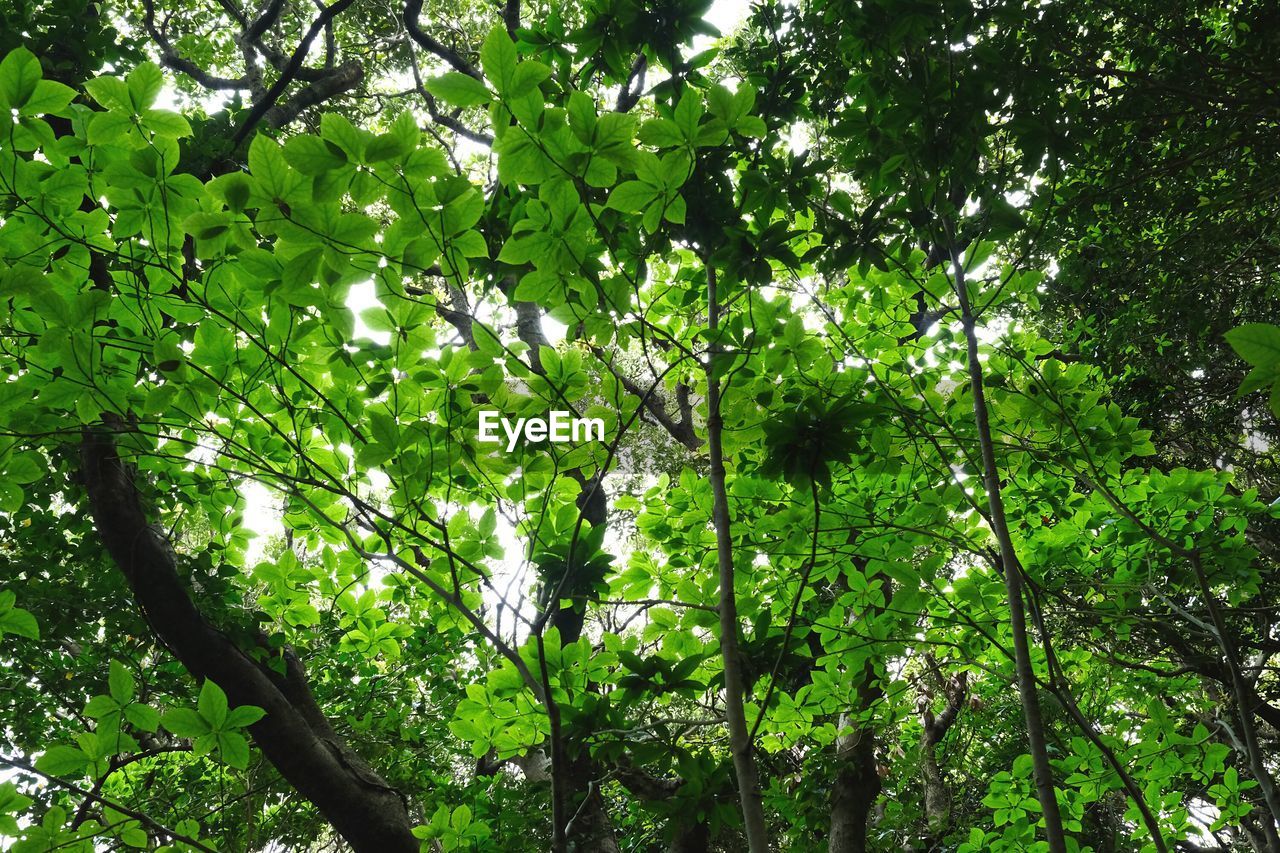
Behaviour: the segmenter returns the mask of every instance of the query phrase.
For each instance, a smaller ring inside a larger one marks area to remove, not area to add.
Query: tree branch
[[[344,743],[327,722],[312,697],[299,661],[286,655],[286,675],[280,676],[248,656],[227,635],[209,623],[190,598],[177,570],[176,556],[164,532],[147,522],[132,474],[117,451],[115,435],[128,429],[118,416],[103,415],[105,426],[85,427],[81,447],[82,473],[93,521],[104,546],[124,576],[145,619],[191,674],[200,679],[211,679],[225,691],[231,704],[261,706],[267,714],[249,728],[258,747],[285,779],[313,804],[356,851],[418,851],[419,842],[411,833],[412,823],[400,796]]]
[[[422,0],[407,0],[403,18],[407,30],[411,38],[419,45],[446,62],[456,70],[480,80],[482,79],[480,73],[455,50],[443,44],[424,31],[418,23],[422,8]]]
[[[255,103],[245,121],[237,131],[233,139],[233,144],[238,146],[274,106],[287,87],[297,76],[314,40],[327,24],[353,4],[354,0],[339,0],[323,10],[312,23],[277,79],[261,99]]]
[[[203,844],[196,839],[178,832],[162,824],[148,816],[63,779],[43,772],[26,762],[0,755],[0,764],[38,776],[49,782],[74,793],[88,800],[99,803],[117,812],[142,823],[156,831],[205,853],[218,853],[214,849]]]

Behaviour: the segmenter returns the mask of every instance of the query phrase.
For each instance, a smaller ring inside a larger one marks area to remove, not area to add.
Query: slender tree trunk
[[[1225,659],[1231,679],[1230,683],[1236,700],[1246,754],[1269,815],[1262,818],[1267,824],[1264,828],[1269,829],[1271,837],[1275,837],[1275,828],[1280,819],[1280,796],[1276,791],[1273,779],[1266,767],[1259,744],[1253,710],[1252,695],[1257,695],[1245,681],[1236,646],[1229,633],[1215,595],[1210,586],[1198,552],[1193,551],[1189,558],[1208,611],[1217,641]]]
[[[1080,708],[1074,697],[1070,684],[1056,656],[1043,612],[1033,591],[1031,598],[1033,620],[1038,630],[1045,653],[1049,676],[1046,686],[1062,704],[1087,739],[1096,746],[1119,777],[1128,795],[1140,813],[1158,853],[1167,853],[1168,847],[1164,839],[1157,819],[1147,803],[1144,793],[1115,753],[1102,738],[1100,733]]]
[[[572,850],[576,853],[618,853],[619,849],[610,818],[595,780],[601,775],[587,745],[592,733],[588,723],[579,723],[571,731],[564,728],[562,715],[550,688],[549,677],[544,664],[540,669],[543,675],[550,732],[551,785],[553,834],[552,847],[556,853]],[[548,626],[558,629],[561,647],[576,643],[581,636],[590,596],[574,579],[573,554],[562,586],[541,589],[539,603]],[[580,485],[576,504],[584,521],[595,527],[607,524],[608,509],[602,471],[589,478],[578,468],[564,473]],[[542,311],[535,302],[516,302],[517,336],[529,346],[530,367],[535,373],[546,374],[541,359],[542,348],[551,346],[542,328]],[[466,341],[473,343],[460,324],[454,323]],[[503,288],[508,294],[515,281],[509,278]],[[538,640],[541,657],[543,638],[539,630]],[[570,598],[572,605],[562,606],[560,601]]]
[[[1014,651],[1016,676],[1025,719],[1038,799],[1043,810],[1046,837],[1051,853],[1066,853],[1065,835],[1054,789],[1052,771],[1047,752],[1045,729],[1036,688],[1036,680],[1031,660],[1024,599],[1018,561],[1008,528],[985,395],[982,366],[979,360],[975,320],[969,300],[962,262],[953,240],[949,240],[955,285],[967,347],[968,370],[975,420],[984,468],[983,479],[988,502],[989,522],[996,539],[1002,564]]]
[[[828,853],[861,853],[869,849],[867,839],[871,813],[882,790],[882,784],[875,756],[875,729],[873,723],[864,721],[857,730],[840,736],[835,743],[837,764],[831,795]],[[858,712],[863,715],[884,697],[884,690],[873,659],[864,662],[857,688]],[[893,580],[883,573],[877,573],[868,580],[880,582],[885,603],[893,597]],[[866,575],[869,561],[855,556],[853,568]],[[884,613],[884,606],[871,606],[866,614],[879,619]],[[850,714],[840,716],[839,730],[843,731],[850,726]],[[850,612],[846,618],[846,625],[852,626],[861,615]],[[857,542],[857,533],[850,533],[849,545]]]
[[[736,607],[730,513],[728,506],[722,442],[721,381],[712,374],[720,348],[715,338],[720,323],[716,271],[708,264],[706,268],[708,283],[708,325],[711,336],[706,367],[708,411],[708,452],[710,460],[710,478],[713,494],[713,523],[717,543],[719,598],[720,640],[723,660],[726,714],[731,750],[744,820],[744,827],[750,853],[763,853],[769,849],[769,844],[758,777],[744,709],[744,684],[738,640],[739,622]]]

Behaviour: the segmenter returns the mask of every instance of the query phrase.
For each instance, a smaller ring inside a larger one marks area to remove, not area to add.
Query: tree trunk
[[[710,846],[710,833],[708,824],[701,820],[690,820],[683,818],[677,818],[678,824],[666,853],[708,853]]]
[[[621,853],[598,783],[597,765],[586,751],[568,762],[566,786],[576,798],[570,805],[570,819],[566,834],[569,849],[577,853]]]
[[[926,823],[926,849],[934,849],[950,825],[952,800],[951,793],[944,776],[938,754],[938,748],[942,740],[958,719],[968,695],[967,673],[963,671],[951,679],[945,679],[931,655],[926,655],[926,661],[946,701],[943,711],[935,716],[930,705],[931,696],[924,692],[919,699],[923,732],[921,747],[921,773]]]
[[[403,799],[338,736],[313,699],[300,661],[288,651],[283,676],[252,659],[221,631],[209,623],[191,600],[176,570],[176,556],[163,531],[147,522],[133,477],[118,453],[112,432],[125,427],[117,417],[109,419],[107,428],[85,428],[81,449],[82,471],[92,517],[102,542],[124,576],[139,607],[156,634],[196,679],[211,679],[226,692],[230,706],[257,705],[267,714],[248,728],[257,746],[290,785],[311,802],[355,851],[373,853],[417,853],[421,843],[410,833],[413,825]]]
[[[828,853],[866,853],[869,816],[882,787],[881,779],[876,763],[874,751],[874,733],[872,727],[864,727],[839,737],[836,744],[838,767],[831,800],[831,825],[828,843]],[[844,729],[849,723],[849,715],[842,715],[839,728]]]
[[[859,729],[839,737],[836,742],[837,770],[831,797],[830,831],[828,841],[828,853],[861,853],[868,850],[867,839],[871,813],[882,788],[882,783],[874,752],[875,728],[865,721]],[[858,686],[858,711],[865,714],[885,695],[873,660],[867,660],[863,666],[861,680]],[[881,572],[870,579],[879,581],[886,604],[893,598],[892,579]],[[868,564],[862,557],[855,557],[855,568],[865,575]],[[851,715],[842,713],[838,729],[842,731],[850,725]],[[884,608],[877,605],[870,610],[875,617],[883,616]],[[853,625],[858,615],[851,612],[845,621]],[[850,545],[856,541],[856,533],[850,533]]]
[[[997,542],[1003,570],[1014,652],[1016,677],[1023,708],[1038,800],[1041,804],[1050,853],[1066,853],[1065,835],[1054,789],[1052,771],[1047,752],[1047,741],[1030,653],[1019,561],[1009,533],[985,397],[982,367],[979,359],[975,320],[969,300],[961,257],[952,240],[950,252],[954,270],[954,281],[967,347],[968,372],[976,426],[983,464],[983,481],[988,503],[988,520]]]
[[[721,397],[720,379],[712,374],[720,348],[716,340],[720,311],[715,270],[707,264],[708,292],[708,325],[711,338],[706,366],[708,415],[707,429],[710,478],[713,494],[713,522],[717,545],[719,597],[720,640],[723,662],[727,727],[747,839],[750,853],[765,853],[769,845],[761,795],[750,735],[745,719],[744,702],[745,689],[738,642],[739,621],[737,617],[730,515],[728,505],[722,441],[723,420],[720,409]]]

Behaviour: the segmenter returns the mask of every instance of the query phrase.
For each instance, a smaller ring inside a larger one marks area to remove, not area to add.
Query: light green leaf
[[[281,148],[275,141],[264,135],[258,135],[251,141],[248,156],[251,176],[259,183],[265,195],[274,199],[285,199],[299,183],[297,173],[293,172],[285,159]]]
[[[48,466],[44,459],[37,453],[33,451],[24,451],[14,455],[0,467],[6,477],[13,482],[19,484],[28,484],[41,479],[46,475]]]
[[[111,697],[122,706],[131,702],[135,693],[135,681],[133,676],[125,666],[118,661],[112,660],[110,664],[108,680]]]
[[[5,109],[21,109],[32,96],[42,75],[40,63],[33,53],[22,46],[10,52],[0,63],[0,105]]]
[[[36,84],[32,94],[20,111],[25,115],[62,114],[67,106],[74,98],[76,94],[75,90],[59,82],[50,80],[39,80]]]
[[[509,95],[513,97],[522,97],[534,91],[542,82],[550,77],[551,71],[546,65],[535,61],[525,61],[518,64],[512,79]]]
[[[249,763],[250,752],[247,740],[240,733],[223,731],[217,734],[217,743],[221,759],[227,764],[237,769],[245,769]]]
[[[751,115],[747,115],[740,118],[733,128],[741,135],[752,138],[764,138],[767,134],[767,127],[765,123],[761,118]]]
[[[37,769],[52,776],[65,778],[80,776],[90,763],[89,757],[80,749],[67,745],[57,745],[48,749],[35,763]]]
[[[124,112],[118,110],[96,113],[88,123],[87,141],[92,145],[121,143],[134,127],[133,120]]]
[[[685,139],[680,130],[674,122],[663,118],[655,118],[644,123],[640,128],[638,138],[642,143],[660,148],[673,147],[683,144]]]
[[[148,705],[134,703],[127,706],[124,710],[124,717],[132,725],[145,732],[155,732],[160,724],[160,713]]]
[[[148,109],[142,113],[142,126],[162,137],[177,139],[187,137],[192,134],[191,127],[185,118],[179,114],[168,110]]]
[[[87,92],[99,105],[108,110],[118,110],[127,113],[131,110],[132,106],[129,89],[125,81],[114,77],[100,77],[87,81],[84,85]]]
[[[697,127],[703,113],[703,107],[701,99],[694,89],[690,87],[685,90],[674,111],[674,123],[687,140],[695,139],[697,132]]]
[[[517,49],[503,26],[495,26],[484,41],[479,52],[481,64],[485,77],[492,82],[500,95],[509,96],[515,74],[518,58]]]
[[[0,635],[9,634],[25,637],[34,640],[39,640],[39,630],[37,622],[34,616],[26,610],[11,606],[7,608],[0,604]],[[17,490],[20,497],[21,491]]]
[[[147,833],[139,827],[135,825],[127,828],[120,832],[119,838],[121,842],[127,846],[137,848],[146,848],[150,842]]]
[[[425,88],[434,96],[452,105],[465,108],[487,103],[492,96],[482,82],[467,74],[456,71],[450,71],[441,76],[425,81]]]
[[[265,711],[261,707],[250,705],[241,705],[231,710],[225,721],[224,728],[230,729],[246,727],[265,717]]]
[[[201,715],[190,709],[180,708],[167,711],[161,719],[163,726],[169,731],[177,736],[190,738],[208,734],[210,730],[209,724]]]
[[[1227,341],[1243,359],[1253,365],[1269,365],[1280,361],[1280,326],[1264,323],[1252,323],[1243,325],[1226,333]]]
[[[200,715],[208,723],[211,730],[220,730],[224,725],[228,716],[228,704],[226,694],[212,679],[206,679],[203,684],[199,696],[197,706]]]
[[[140,115],[145,111],[152,107],[163,86],[163,75],[159,67],[151,62],[143,62],[132,70],[127,77],[127,86],[130,103],[134,113]]]
[[[626,213],[637,213],[654,200],[658,194],[657,188],[641,181],[626,181],[617,186],[610,194],[606,207]]]
[[[92,697],[85,706],[84,713],[91,718],[97,719],[119,710],[120,704],[110,696],[101,694]]]

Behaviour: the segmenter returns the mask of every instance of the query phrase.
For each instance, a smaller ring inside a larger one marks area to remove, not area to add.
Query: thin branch
[[[0,764],[39,776],[49,782],[87,799],[101,804],[128,817],[141,822],[157,832],[162,833],[174,840],[179,841],[206,853],[219,853],[196,839],[178,832],[148,816],[63,779],[46,773],[37,769],[31,764],[5,756],[0,756]]]

